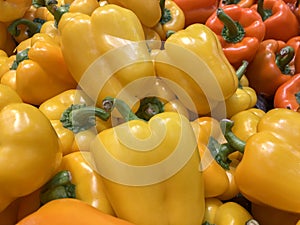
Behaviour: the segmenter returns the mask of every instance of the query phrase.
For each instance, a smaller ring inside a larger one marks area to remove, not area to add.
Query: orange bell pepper
[[[299,23],[295,15],[291,10],[287,4],[282,0],[258,0],[257,4],[251,5],[251,9],[257,10],[257,11],[261,16],[262,20],[263,20],[266,27],[266,30],[264,39],[274,39],[283,41],[287,42],[290,38],[299,34]],[[284,32],[281,31],[284,29]]]
[[[205,22],[212,13],[217,9],[219,2],[218,0],[200,0],[202,1],[196,0],[173,0],[182,10],[184,12],[185,18],[185,27],[195,23],[202,23],[204,24]]]
[[[279,86],[275,93],[274,98],[274,107],[279,108],[286,108],[290,109],[294,111],[299,111],[300,113],[300,73],[298,73],[285,82],[281,85]]]
[[[250,63],[253,59],[259,47],[260,42],[262,41],[265,35],[265,26],[259,14],[255,10],[248,8],[243,8],[237,5],[227,5],[220,8],[209,17],[206,22],[205,25],[212,29],[217,35],[221,43],[224,53],[228,60],[236,69],[242,65],[242,61],[245,60]]]
[[[29,215],[17,223],[16,225],[37,225],[35,224],[44,225],[64,225],[68,224],[77,225],[81,225],[85,224],[92,225],[97,225],[101,224],[110,225],[134,225],[131,223],[121,219],[105,213],[95,208],[87,203],[77,199],[69,198],[63,198],[50,201],[33,213]]]
[[[290,66],[290,64],[294,57],[294,49],[290,46],[288,46],[285,42],[278,40],[271,39],[261,42],[260,46],[252,62],[249,64],[245,74],[249,82],[249,86],[253,88],[258,94],[262,94],[268,98],[272,98],[276,90],[281,84],[290,79],[293,72]]]
[[[244,8],[248,8],[252,6],[256,1],[257,0],[221,0],[219,4],[219,8],[220,7],[227,5],[235,4],[239,6]]]

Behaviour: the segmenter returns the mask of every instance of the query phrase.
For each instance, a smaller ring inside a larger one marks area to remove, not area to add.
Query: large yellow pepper
[[[100,101],[107,96],[111,96],[116,97],[124,87],[134,81],[142,80],[142,78],[154,76],[154,68],[145,41],[144,31],[142,25],[137,17],[132,11],[113,4],[107,4],[107,5],[97,7],[90,16],[82,13],[74,12],[76,13],[69,12],[63,13],[58,23],[58,28],[60,35],[62,52],[67,65],[72,75],[84,91],[94,100],[99,99]],[[136,91],[129,89],[129,95],[135,96],[141,95],[144,89],[141,87]],[[112,50],[118,49],[117,52]]]
[[[193,24],[184,29],[172,34],[166,41],[164,45],[165,49],[157,53],[154,59],[156,74],[159,77],[167,79],[177,95],[179,99],[190,110],[202,115],[210,113],[217,104],[223,102],[234,94],[238,86],[238,80],[235,71],[226,58],[223,52],[215,33],[206,26],[202,24]]]
[[[299,130],[300,122],[300,114],[291,110],[280,108],[275,108],[264,114],[257,125],[257,132],[248,138],[246,142],[236,137],[230,129],[226,129],[225,136],[232,148],[244,152],[243,157],[236,170],[235,178],[239,189],[242,194],[251,201],[255,203],[261,203],[273,207],[277,209],[294,213],[300,213],[300,189],[299,191],[300,181],[299,177],[300,169],[300,147],[299,142],[300,134]],[[231,124],[228,127],[232,126],[232,122],[227,120],[225,124]]]
[[[16,71],[16,90],[24,102],[29,103],[34,105],[38,105],[50,98],[62,92],[71,88],[75,88],[77,84],[71,75],[65,63],[60,46],[47,34],[38,33],[30,38],[31,42],[31,46],[28,48],[18,52],[14,63],[11,69]]]
[[[203,222],[203,225],[214,225],[212,224],[220,225],[248,225],[254,224],[252,215],[242,206],[239,204],[235,202],[231,201],[224,203],[219,200],[220,199],[214,198],[206,198],[205,201],[205,214]]]
[[[9,204],[19,197],[29,194],[36,190],[46,183],[56,171],[61,161],[62,155],[58,138],[50,122],[40,110],[33,106],[22,102],[14,90],[4,85],[0,85],[0,115],[1,139],[0,188],[0,212],[4,210]]]
[[[22,18],[25,13],[30,7],[32,3],[32,0],[1,0],[0,3],[0,10],[1,12],[0,17],[0,21],[3,22],[10,22],[17,19]]]
[[[202,174],[200,170],[200,158],[194,133],[190,123],[186,117],[174,112],[167,112],[159,113],[152,117],[148,122],[138,118],[123,101],[113,98],[107,98],[104,102],[105,108],[109,111],[116,107],[123,117],[128,122],[123,122],[113,127],[102,131],[97,136],[91,143],[90,150],[94,159],[96,168],[99,173],[102,177],[107,196],[117,216],[136,224],[145,225],[165,225],[169,224],[176,225],[186,224],[195,225],[202,221],[204,210],[204,190]]]
[[[111,4],[115,4],[128,9],[134,12],[143,25],[147,26],[148,27],[152,27],[156,25],[159,21],[161,17],[162,13],[161,14],[160,0],[149,0],[145,1],[133,0],[108,0],[107,2]]]
[[[72,177],[71,181],[75,186],[76,198],[86,202],[102,211],[109,214],[114,215],[114,212],[106,196],[102,180],[100,176],[94,169],[91,163],[92,161],[90,152],[83,152],[77,151],[79,152],[74,152],[64,156],[62,162],[60,166],[60,170],[66,170],[70,172]]]

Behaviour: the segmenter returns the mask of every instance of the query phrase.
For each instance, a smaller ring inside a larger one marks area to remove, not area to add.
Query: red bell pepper
[[[293,75],[293,71],[290,64],[294,57],[294,49],[286,44],[287,43],[279,40],[269,39],[261,42],[259,49],[256,54],[252,62],[249,64],[245,74],[249,82],[249,86],[253,88],[257,93],[263,95],[269,99],[273,97],[278,87],[286,81],[290,79]]]
[[[217,9],[219,2],[219,0],[173,0],[182,10],[184,12],[185,18],[185,26],[192,25],[190,24],[196,23],[200,23],[204,24],[205,22],[212,13]]]
[[[300,112],[300,73],[293,75],[290,80],[288,80],[281,85],[277,90],[274,97],[274,107],[279,108],[286,108],[291,109],[291,110]]]
[[[254,4],[251,8],[256,10],[261,16],[263,20],[266,27],[265,39],[274,39],[283,41],[287,41],[294,36],[297,36],[299,33],[299,23],[295,15],[291,10],[289,6],[282,0],[258,0],[257,4]]]
[[[243,60],[250,62],[252,61],[259,47],[259,43],[263,40],[265,33],[265,26],[259,14],[255,10],[248,8],[243,8],[237,5],[227,5],[220,8],[208,18],[205,24],[207,26],[216,33],[221,43],[224,53],[228,60],[236,69],[241,66]]]
[[[288,40],[286,43],[293,48],[295,53],[294,58],[291,62],[291,64],[290,64],[293,68],[294,74],[299,73],[300,73],[300,36],[298,35],[299,36],[295,36]]]

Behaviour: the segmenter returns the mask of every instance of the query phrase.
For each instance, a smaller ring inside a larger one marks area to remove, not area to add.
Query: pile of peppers
[[[0,225],[166,225],[300,225],[300,0],[54,0],[0,0],[0,125],[2,133],[0,143]]]

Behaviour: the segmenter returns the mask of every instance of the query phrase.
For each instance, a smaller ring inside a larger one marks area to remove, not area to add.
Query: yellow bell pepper
[[[194,133],[190,123],[186,117],[174,112],[165,112],[156,114],[147,122],[138,118],[122,100],[113,98],[106,98],[103,102],[104,107],[108,112],[116,108],[126,121],[99,133],[91,143],[90,148],[97,170],[102,178],[107,196],[117,216],[136,224],[145,225],[188,224],[195,225],[202,221],[204,210],[204,191],[202,174],[199,168],[200,158]]]
[[[225,100],[226,108],[227,118],[229,118],[241,111],[254,107],[257,101],[257,97],[256,93],[254,89],[248,86],[242,85],[240,81],[240,83],[238,88],[237,88],[235,93],[229,98]],[[243,79],[248,79],[245,77],[244,72],[248,64],[248,62],[244,60],[242,64],[236,72],[239,82],[243,76],[244,77],[246,78]]]
[[[16,58],[16,56],[14,55],[8,56],[8,55],[4,50],[0,50],[0,77],[1,79],[3,75],[8,71],[9,71],[12,65]]]
[[[255,219],[259,222],[259,225],[279,225],[283,224],[288,225],[295,225],[300,218],[300,214],[297,214],[284,211],[270,207],[269,206],[252,203],[251,206],[251,213]]]
[[[50,122],[40,110],[33,106],[22,102],[14,90],[4,85],[0,85],[0,126],[2,134],[1,139],[0,188],[0,213],[11,203],[17,198],[31,193],[39,188],[47,182],[56,171],[61,161],[62,156],[58,138]]]
[[[210,142],[213,137],[215,141],[223,143],[225,139],[223,135],[218,121],[210,117],[201,117],[191,122],[195,134],[198,141],[198,148],[200,153],[201,159],[201,169],[203,173],[205,196],[207,198],[211,197],[215,197],[219,198],[223,200],[228,200],[236,196],[239,192],[236,183],[235,185],[234,175],[235,169],[239,161],[233,159],[227,170],[221,167],[214,158],[214,153],[216,150],[214,146],[212,146]]]
[[[257,125],[265,113],[263,110],[255,108],[250,108],[252,109],[244,110],[242,111],[237,113],[230,118],[234,123],[232,128],[232,132],[239,138],[245,141],[251,136],[256,133],[257,133]]]
[[[65,110],[70,107],[74,104],[81,104],[90,105],[92,101],[80,90],[72,89],[63,92],[47,100],[40,105],[39,108],[46,116],[50,121],[56,132],[61,142],[63,155],[66,155],[72,152],[81,150],[82,151],[88,151],[90,141],[95,137],[96,133],[92,130],[88,130],[82,131],[76,134],[64,127],[60,120]],[[100,119],[96,119],[96,126],[97,132],[111,127],[111,122],[109,118],[107,121]]]
[[[220,44],[214,32],[206,26],[202,24],[193,24],[184,29],[172,34],[166,41],[164,45],[164,50],[158,52],[154,59],[156,75],[167,80],[179,99],[189,110],[201,115],[205,115],[211,112],[218,103],[223,102],[234,94],[238,86],[238,80],[234,69],[229,63],[221,49]]]
[[[13,38],[10,34],[7,29],[7,25],[3,22],[0,22],[0,50],[1,50],[7,53],[7,55],[12,55],[15,47],[16,47],[16,43],[15,43]]]
[[[97,7],[90,16],[82,13],[77,13],[67,12],[63,13],[58,23],[58,28],[60,35],[62,52],[67,65],[72,75],[79,85],[92,99],[101,101],[107,96],[116,97],[124,87],[134,81],[143,80],[142,78],[154,76],[154,69],[146,43],[143,27],[136,15],[130,10],[114,4],[107,4],[107,5]],[[129,96],[141,95],[141,88],[137,88],[140,90],[129,90]],[[53,9],[58,8],[54,5],[51,5]],[[97,79],[101,82],[92,82]],[[109,67],[106,61],[109,60]],[[118,49],[117,52],[112,50]],[[99,58],[100,60],[95,62]]]
[[[161,14],[160,0],[147,0],[146,2],[137,0],[107,0],[107,2],[111,4],[115,4],[128,9],[134,12],[143,25],[147,26],[148,27],[152,27],[156,25],[159,21],[161,17],[162,13]]]
[[[254,223],[254,220],[252,216],[244,207],[237,203],[231,201],[224,203],[216,198],[206,198],[205,201],[205,214],[202,225],[214,225],[212,224],[221,225],[247,225],[256,224],[258,223]]]
[[[16,71],[16,92],[20,95],[24,102],[35,105],[39,105],[48,99],[68,89],[75,88],[77,84],[71,75],[65,63],[60,46],[47,34],[38,33],[29,39],[31,39],[31,46],[28,48],[17,53],[15,61],[11,69]]]
[[[166,40],[170,35],[182,29],[184,29],[185,25],[185,17],[183,12],[181,8],[172,0],[161,0],[162,12],[162,16],[160,20],[153,28],[160,36],[162,40]]]
[[[251,201],[255,203],[260,203],[277,209],[294,213],[300,213],[300,193],[299,189],[300,183],[299,175],[300,167],[299,163],[300,157],[300,146],[298,141],[300,137],[299,127],[300,125],[300,114],[291,110],[280,108],[275,108],[264,114],[257,125],[257,132],[248,138],[246,143],[234,135],[231,129],[233,121],[225,121],[227,128],[225,132],[225,137],[232,148],[237,150],[243,152],[243,157],[236,170],[235,178],[239,189],[242,194]]]
[[[0,18],[0,22],[10,22],[17,19],[22,18],[25,13],[30,7],[32,3],[32,0],[21,0],[23,1],[17,0],[1,0],[0,3],[0,12],[1,10]]]
[[[72,182],[75,186],[76,198],[88,203],[98,209],[102,211],[111,215],[115,215],[115,214],[109,202],[105,193],[102,180],[100,176],[94,169],[91,163],[92,161],[90,152],[83,152],[77,151],[79,152],[74,152],[64,156],[62,162],[60,166],[60,170],[66,170],[70,172],[72,177]]]

